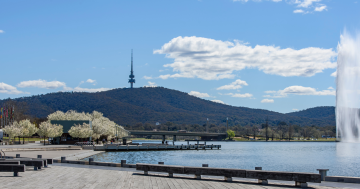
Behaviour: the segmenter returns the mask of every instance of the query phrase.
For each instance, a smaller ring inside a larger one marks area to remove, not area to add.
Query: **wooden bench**
[[[29,160],[43,161],[44,167],[46,167],[49,165],[47,164],[52,164],[53,160],[51,159],[36,158],[31,158],[26,157],[22,158],[15,158],[10,160]],[[38,168],[41,169],[41,168],[42,167]],[[11,159],[7,159],[9,160]],[[50,160],[52,161],[49,161]]]
[[[12,159],[0,160],[0,165],[3,162],[16,162],[20,161],[20,164],[23,164],[27,166],[33,166],[34,168],[34,170],[40,169],[42,169],[40,168],[44,166],[44,161],[42,160],[32,160],[19,158],[16,158]]]
[[[246,178],[246,170],[238,169],[217,168],[203,167],[184,167],[184,174],[194,174],[196,179],[201,179],[201,175],[221,176],[224,176],[224,180],[228,181],[232,181],[232,177],[237,177]]]
[[[19,164],[14,163],[16,164],[1,164],[1,161],[0,164],[0,172],[13,172],[14,174],[14,176],[18,176],[18,172],[25,172],[26,168],[25,165],[21,164],[20,165],[18,161],[17,163]]]
[[[144,164],[138,163],[136,166],[136,170],[141,170],[145,172],[143,173],[147,176],[149,171],[156,172],[165,172],[169,174],[169,177],[173,177],[173,173],[180,174],[194,174],[196,179],[201,179],[201,175],[224,176],[225,181],[232,181],[232,177],[248,178],[253,179],[258,179],[258,182],[262,184],[268,184],[268,180],[274,180],[295,181],[295,185],[302,187],[307,187],[307,182],[321,183],[321,175],[314,173],[307,173],[285,172],[273,171],[253,170],[233,169],[221,168],[199,167],[174,166],[168,165],[148,164]]]
[[[267,184],[269,179],[270,180],[278,180],[291,181],[295,181],[295,185],[298,186],[303,187],[307,187],[307,182],[321,183],[321,175],[316,173],[307,173],[287,172],[272,171],[254,170],[246,170],[246,178],[251,178],[258,179],[258,182],[263,184]]]

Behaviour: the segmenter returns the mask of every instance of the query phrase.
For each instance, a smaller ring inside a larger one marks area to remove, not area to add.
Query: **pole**
[[[266,123],[266,129],[265,127],[266,131],[266,141],[268,141],[268,118],[267,116]]]
[[[226,119],[227,126],[226,127],[226,132],[228,129],[228,116]]]
[[[208,125],[209,119],[207,118],[206,131],[208,134]]]

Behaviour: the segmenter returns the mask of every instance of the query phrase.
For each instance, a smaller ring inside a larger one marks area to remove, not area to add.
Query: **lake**
[[[202,150],[150,151],[109,152],[103,153],[93,156],[94,161],[107,162],[114,162],[119,163],[123,160],[127,160],[127,163],[133,164],[138,163],[147,163],[156,164],[159,162],[164,162],[169,165],[198,166],[202,166],[202,164],[209,164],[209,167],[229,168],[250,169],[257,167],[263,167],[263,170],[278,171],[305,172],[310,172],[317,173],[316,169],[330,169],[328,176],[347,176],[360,177],[360,143],[326,142],[218,142],[208,141],[207,145],[215,144],[222,145],[221,150]],[[161,143],[161,141],[134,141],[134,143]],[[177,141],[175,144],[188,144],[185,142]],[[194,145],[194,142],[189,143]]]

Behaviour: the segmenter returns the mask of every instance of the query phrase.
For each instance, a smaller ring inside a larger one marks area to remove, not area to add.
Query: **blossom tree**
[[[99,139],[103,134],[103,136],[107,136],[108,139],[114,137],[115,135],[116,127],[117,127],[117,130],[121,130],[121,132],[118,132],[120,137],[128,136],[129,132],[125,130],[122,126],[117,126],[116,125],[116,123],[105,117],[103,115],[101,112],[94,111],[91,113],[83,113],[85,112],[79,113],[78,112],[71,110],[70,110],[65,113],[60,111],[57,111],[49,115],[48,116],[48,120],[88,120],[92,121],[92,136],[94,140]]]
[[[92,136],[93,135],[93,131],[91,129],[89,124],[83,123],[85,124],[81,124],[75,125],[69,130],[69,134],[73,137],[78,138],[87,138]]]
[[[14,136],[19,136],[21,132],[21,128],[18,122],[16,121],[13,122],[13,123],[9,125],[4,127],[3,130],[5,133],[9,135],[9,143],[11,142],[11,138],[16,137]]]
[[[45,137],[44,138],[44,146],[45,144],[45,138],[48,137],[58,137],[62,135],[63,131],[63,126],[61,125],[56,124],[52,124],[48,121],[43,121],[45,122],[40,123],[39,129],[37,133],[41,136]]]
[[[30,120],[26,119],[27,120],[21,120],[19,123],[20,128],[20,132],[19,136],[22,137],[23,137],[23,143],[24,141],[24,137],[29,137],[35,134],[38,130],[35,125],[36,124],[31,123]]]

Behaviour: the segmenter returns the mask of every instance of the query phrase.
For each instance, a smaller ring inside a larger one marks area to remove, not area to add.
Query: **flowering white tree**
[[[109,139],[115,136],[115,134],[116,128],[115,130],[116,123],[103,116],[104,115],[100,112],[94,111],[91,113],[83,113],[85,112],[79,113],[78,112],[71,110],[70,110],[65,113],[60,111],[55,112],[49,115],[48,116],[48,120],[88,120],[92,121],[92,136],[94,139],[98,139],[102,136],[100,135],[105,135]],[[118,137],[128,136],[128,131],[126,131],[123,127],[119,126],[118,125],[118,130],[122,131],[117,133],[119,133]]]
[[[45,122],[40,123],[39,130],[37,132],[39,135],[44,137],[44,146],[45,144],[45,137],[58,137],[62,135],[63,131],[63,126],[61,125],[56,124],[52,124],[48,121],[43,121]]]
[[[4,127],[3,130],[5,133],[9,135],[9,143],[10,143],[12,138],[16,136],[19,136],[21,132],[21,128],[18,122],[16,121],[13,122],[13,123],[9,125]]]
[[[75,125],[68,131],[71,136],[77,138],[87,138],[92,136],[93,132],[90,127],[89,124],[84,123],[84,124],[80,125],[82,124]]]
[[[36,124],[31,123],[30,120],[26,119],[27,120],[23,120],[19,121],[20,131],[19,137],[23,137],[23,141],[24,139],[24,137],[29,137],[36,133],[38,130],[35,125]]]

